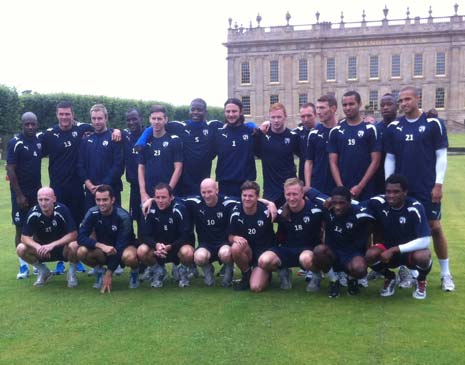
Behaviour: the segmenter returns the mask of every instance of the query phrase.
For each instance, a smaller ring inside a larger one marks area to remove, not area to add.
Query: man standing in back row
[[[418,106],[419,96],[417,89],[411,86],[402,88],[399,95],[399,105],[404,114],[399,120],[391,123],[385,133],[385,149],[386,153],[385,168],[385,176],[389,176],[393,173],[400,173],[408,179],[410,196],[420,201],[424,206],[431,230],[435,250],[441,269],[441,286],[443,291],[455,291],[455,286],[449,268],[447,242],[440,222],[442,191],[447,165],[447,151],[448,143],[447,132],[443,120],[436,118],[427,118],[426,114],[421,112]]]

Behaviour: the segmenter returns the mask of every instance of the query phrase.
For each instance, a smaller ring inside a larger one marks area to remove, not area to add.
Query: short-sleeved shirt
[[[169,183],[174,171],[174,164],[177,162],[183,162],[183,152],[181,140],[177,135],[172,135],[167,133],[160,137],[151,136],[143,149],[139,154],[139,164],[145,166],[145,177],[146,193],[153,197],[155,186],[159,183]]]
[[[200,196],[186,197],[185,203],[195,224],[199,244],[221,245],[228,242],[228,229],[231,211],[239,202],[237,198],[231,198],[227,196],[219,195],[217,204],[210,208]]]
[[[415,199],[407,197],[403,206],[399,209],[391,208],[387,202],[384,195],[379,195],[372,198],[367,202],[363,203],[367,205],[369,211],[376,219],[380,224],[383,230],[384,244],[388,248],[404,244],[418,238],[430,236],[430,229],[423,205]]]
[[[282,245],[286,247],[305,248],[313,249],[317,245],[320,243],[321,228],[323,215],[322,210],[313,203],[306,199],[304,207],[301,211],[295,213],[290,211],[289,219],[285,219],[281,214],[282,212],[281,208],[277,217],[278,226],[278,230],[277,234],[279,239],[283,241]]]
[[[254,152],[254,130],[242,124],[237,126],[226,125],[216,131],[214,142],[214,152],[218,157],[216,169],[216,179],[220,184],[224,182],[241,184],[247,180],[254,181],[256,178],[256,170]]]
[[[417,121],[410,122],[404,117],[391,123],[386,130],[384,139],[385,145],[385,152],[395,156],[395,173],[399,173],[403,175],[407,178],[409,185],[409,192],[420,195],[429,196],[435,184],[436,176],[436,150],[448,148],[448,140],[447,133],[443,120],[436,118],[427,118],[424,112]]]
[[[261,158],[262,162],[264,193],[264,198],[274,201],[282,199],[284,189],[283,185],[287,178],[296,177],[296,168],[294,162],[294,156],[299,154],[300,143],[298,134],[286,128],[282,133],[274,133],[271,129],[265,134],[260,132],[256,134],[256,155]]]
[[[10,165],[15,165],[15,171],[20,189],[25,196],[34,198],[38,190],[41,186],[41,169],[42,145],[39,139],[36,136],[29,138],[22,133],[10,140],[8,145],[7,164]]]
[[[76,123],[71,129],[66,131],[62,130],[56,125],[46,130],[43,135],[42,142],[44,156],[49,156],[49,165],[48,169],[50,178],[50,183],[53,188],[60,187],[71,184],[75,185],[79,180],[76,166],[79,154],[80,146],[84,133],[93,131],[93,127],[89,124],[83,123]]]
[[[231,214],[230,223],[228,233],[231,235],[237,235],[246,239],[252,250],[263,250],[272,247],[276,245],[276,237],[273,229],[273,225],[270,214],[265,204],[258,202],[255,214],[251,215],[247,215],[244,211],[241,203],[234,208]]]
[[[320,123],[315,128],[311,130],[308,136],[307,150],[306,159],[313,162],[311,181],[311,186],[329,195],[334,188],[335,184],[330,169],[329,163],[328,146],[329,134],[331,130]]]
[[[25,223],[22,228],[22,234],[26,236],[33,237],[38,242],[42,244],[47,244],[60,239],[67,234],[77,230],[76,225],[73,219],[70,212],[66,206],[57,202],[54,206],[53,212],[51,216],[46,216],[42,211],[39,205],[36,205],[30,209]]]
[[[349,189],[358,184],[365,174],[371,162],[371,153],[376,152],[380,152],[381,148],[377,135],[377,131],[375,126],[366,122],[362,122],[355,126],[351,126],[345,120],[331,130],[329,135],[328,152],[338,154],[338,165],[343,185]],[[372,178],[362,192],[360,199],[367,199],[374,195],[374,183]]]
[[[131,184],[138,185],[138,152],[136,148],[134,148],[135,144],[139,138],[142,132],[138,133],[133,133],[128,130],[124,130],[123,133],[124,153],[124,157],[126,174],[126,180]]]

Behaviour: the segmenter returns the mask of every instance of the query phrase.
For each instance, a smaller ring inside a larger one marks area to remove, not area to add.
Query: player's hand
[[[141,195],[141,201],[143,204],[148,200],[150,199],[150,196],[145,192],[143,192],[139,195]]]
[[[267,133],[269,129],[271,124],[270,121],[264,121],[260,126],[259,128],[262,133],[265,134]]]
[[[380,260],[384,263],[388,263],[392,258],[395,253],[399,252],[398,246],[394,246],[396,247],[392,247],[382,252],[380,256]]]
[[[149,212],[152,205],[153,199],[151,198],[147,199],[142,203],[141,209],[144,216],[148,216],[147,215]]]
[[[118,252],[117,251],[115,247],[103,244],[102,245],[100,248],[105,254],[109,256],[114,255]]]
[[[16,202],[20,210],[27,210],[29,206],[27,199],[24,195],[17,195],[16,198]]]
[[[237,244],[240,248],[245,248],[248,244],[247,240],[244,238],[240,236],[235,236],[233,242],[233,244]]]
[[[102,280],[102,284],[101,291],[102,294],[106,292],[111,293],[112,287],[112,272],[113,271],[107,270],[103,276]]]
[[[443,194],[442,191],[442,184],[435,184],[433,188],[431,194],[433,204],[434,203],[440,203],[442,199]]]
[[[267,206],[268,212],[270,213],[272,220],[273,222],[278,214],[276,205],[272,202],[270,202]]]
[[[52,251],[54,247],[52,244],[49,244],[41,246],[37,249],[37,255],[41,258],[50,258],[50,251]]]
[[[363,191],[363,187],[362,187],[358,184],[354,186],[350,189],[351,194],[353,198],[357,198],[361,193]]]
[[[158,243],[155,245],[155,249],[154,254],[156,257],[165,258],[167,257],[168,251],[166,245],[162,243]]]
[[[112,136],[112,141],[116,142],[120,142],[122,138],[122,135],[120,130],[118,129],[113,129]]]

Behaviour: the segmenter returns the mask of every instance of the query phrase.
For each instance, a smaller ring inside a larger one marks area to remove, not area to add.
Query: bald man
[[[26,112],[21,116],[22,132],[10,140],[8,146],[7,163],[6,167],[8,176],[10,183],[12,214],[12,221],[16,228],[15,241],[15,247],[20,243],[21,229],[25,222],[29,209],[37,203],[37,192],[41,185],[41,168],[42,146],[36,135],[38,128],[38,121],[36,115],[31,112]],[[29,275],[29,269],[27,263],[20,258],[20,267],[17,275],[17,279],[26,279]]]
[[[222,282],[222,287],[227,287],[231,286],[233,271],[233,262],[227,233],[230,214],[233,207],[240,202],[236,199],[227,196],[219,195],[218,186],[216,182],[210,178],[205,178],[200,185],[200,190],[201,196],[196,196],[188,197],[184,200],[193,219],[196,229],[198,241],[198,247],[194,254],[194,262],[203,269],[204,275],[204,281],[207,286],[214,286],[214,268],[212,263],[216,261],[225,264],[225,272]]]
[[[77,257],[72,254],[68,248],[69,244],[77,239],[77,234],[76,225],[68,208],[62,204],[57,202],[54,191],[49,187],[43,187],[38,190],[37,195],[38,204],[32,207],[29,211],[24,225],[22,228],[21,241],[17,248],[17,253],[22,259],[31,264],[37,269],[39,274],[37,279],[33,285],[37,287],[43,286],[54,276],[44,264],[44,262],[55,261],[70,261],[70,267],[67,277],[68,287],[77,287],[76,271]]]

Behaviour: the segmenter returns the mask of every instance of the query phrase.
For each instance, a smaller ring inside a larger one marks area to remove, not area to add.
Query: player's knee
[[[244,251],[244,247],[243,247],[236,243],[233,243],[232,247],[231,245],[231,253],[233,257],[237,257],[241,255]]]
[[[264,270],[268,271],[272,271],[277,267],[275,266],[279,266],[279,259],[277,260],[276,254],[270,251],[266,251],[261,255],[260,256],[258,260],[258,266]]]
[[[251,282],[250,285],[250,290],[255,293],[259,293],[263,291],[264,291],[265,287],[261,283]]]
[[[381,253],[382,252],[380,248],[373,246],[367,250],[367,251],[365,255],[365,259],[368,265],[371,265],[378,261],[379,261],[379,257]]]
[[[193,262],[194,256],[194,251],[192,246],[188,245],[183,245],[179,250],[178,255],[179,259],[183,262],[185,263],[188,262]]]
[[[209,252],[205,249],[204,248],[200,248],[194,252],[194,261],[197,265],[202,266],[206,265],[209,262],[210,256]]]
[[[360,279],[367,275],[367,266],[366,262],[364,258],[360,256],[357,256],[350,262],[349,267],[349,275],[357,279]]]
[[[224,263],[231,263],[232,261],[231,248],[229,245],[225,245],[221,247],[218,253],[218,256],[221,262]]]
[[[86,259],[89,252],[87,248],[83,246],[79,246],[79,248],[77,250],[77,255],[78,259],[82,261]]]
[[[26,252],[27,246],[25,244],[21,243],[20,242],[16,248],[16,252],[19,257],[23,258]]]
[[[121,259],[124,264],[124,265],[132,267],[137,266],[138,262],[137,255],[137,251],[134,249],[130,250],[126,249],[123,253]]]
[[[305,251],[301,253],[299,257],[299,261],[302,267],[307,270],[310,270],[313,264],[313,253],[310,251]]]
[[[415,251],[412,256],[414,264],[419,266],[422,267],[428,266],[431,260],[431,252],[428,248],[423,250]]]

